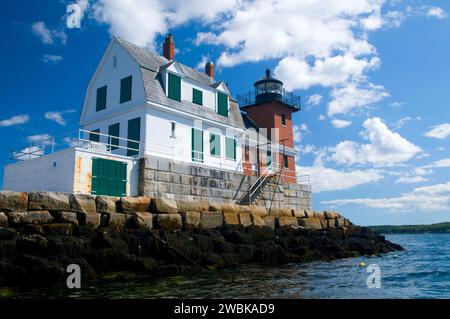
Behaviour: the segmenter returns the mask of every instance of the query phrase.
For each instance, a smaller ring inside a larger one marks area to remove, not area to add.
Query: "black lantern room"
[[[282,101],[283,91],[283,82],[271,76],[271,71],[268,69],[266,69],[266,76],[260,80],[254,83],[255,91],[255,100],[256,104],[264,103],[274,101]]]

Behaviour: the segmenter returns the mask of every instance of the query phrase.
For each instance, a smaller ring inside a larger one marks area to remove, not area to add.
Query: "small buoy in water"
[[[363,267],[367,266],[366,265],[364,262],[360,262],[358,266]]]

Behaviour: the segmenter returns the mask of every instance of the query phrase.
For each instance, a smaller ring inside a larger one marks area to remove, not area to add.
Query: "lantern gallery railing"
[[[237,101],[239,106],[242,107],[257,104],[257,97],[266,94],[271,94],[271,97],[292,107],[298,110],[301,110],[301,97],[291,92],[284,89],[280,89],[275,92],[269,91],[271,92],[262,92],[253,90],[246,93],[240,94],[236,96]]]

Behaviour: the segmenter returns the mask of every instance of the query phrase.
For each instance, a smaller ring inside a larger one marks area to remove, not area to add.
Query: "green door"
[[[127,170],[127,163],[123,162],[116,161],[97,158],[92,158],[92,178],[91,193],[95,195],[122,196],[126,196]]]

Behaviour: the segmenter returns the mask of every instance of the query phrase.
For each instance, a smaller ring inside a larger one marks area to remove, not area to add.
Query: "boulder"
[[[191,231],[200,227],[201,221],[201,213],[199,212],[185,212],[182,216],[184,229],[188,231]]]
[[[335,228],[335,219],[328,219],[326,220],[327,222],[327,228]]]
[[[240,205],[232,204],[223,204],[222,209],[224,213],[239,213],[240,209]]]
[[[320,219],[325,219],[326,217],[325,213],[320,211],[315,211],[314,213],[314,217]]]
[[[292,216],[293,217],[279,217],[276,219],[278,227],[289,227],[291,226],[298,227],[299,225],[297,218]]]
[[[111,214],[107,214],[107,227],[114,230],[119,231],[123,230],[124,228],[131,216],[130,214],[116,213],[109,213]]]
[[[249,213],[243,213],[239,214],[239,221],[242,226],[247,227],[251,226],[252,224],[252,222],[251,217]]]
[[[326,219],[320,219],[322,229],[327,229],[328,227],[328,220]]]
[[[96,229],[100,224],[101,218],[101,214],[97,213],[77,213],[77,215],[78,221],[80,226],[85,226],[92,229]]]
[[[250,205],[250,209],[252,214],[260,216],[267,216],[268,214],[267,208],[265,206],[255,205]]]
[[[54,213],[54,216],[57,222],[62,223],[71,223],[77,225],[78,225],[77,213],[75,212],[58,211]]]
[[[162,214],[178,214],[178,209],[176,201],[174,199],[164,198],[153,198],[151,201],[151,211],[155,213]]]
[[[177,214],[158,214],[156,217],[156,222],[159,228],[165,230],[169,231],[174,230],[178,230],[182,228],[182,220],[181,215]]]
[[[147,196],[142,196],[140,197],[122,197],[120,200],[120,206],[123,212],[148,212],[150,207],[151,198]]]
[[[335,220],[335,227],[345,227],[346,225],[345,219],[342,217],[337,217]]]
[[[262,227],[266,226],[262,216],[253,214],[251,214],[251,218],[252,222],[253,225],[258,227]]]
[[[276,217],[293,217],[293,214],[292,209],[288,208],[276,208],[271,210],[270,214]]]
[[[223,218],[222,213],[214,212],[202,212],[201,215],[201,228],[206,229],[211,229],[215,228],[220,227],[223,225]]]
[[[96,209],[98,213],[103,213],[107,214],[112,213],[118,213],[119,211],[118,206],[120,201],[119,197],[106,196],[102,195],[98,195],[95,199],[96,205]]]
[[[227,225],[239,225],[239,219],[238,214],[234,213],[223,213],[224,224]]]
[[[0,240],[11,240],[15,238],[17,234],[18,233],[14,230],[9,228],[0,227]]]
[[[296,209],[294,210],[293,211],[294,217],[299,218],[305,218],[306,216],[305,212],[304,210],[300,210]]]
[[[328,211],[324,212],[324,213],[327,219],[335,219],[337,217],[335,212],[333,211]]]
[[[218,212],[222,212],[223,210],[223,204],[221,203],[210,202],[209,205],[208,211],[209,209],[209,211]]]
[[[321,220],[317,218],[312,218],[308,217],[310,218],[304,218],[299,220],[299,225],[305,228],[306,229],[313,229],[318,230],[322,229],[322,227]]]
[[[57,223],[53,224],[47,224],[42,226],[42,228],[45,234],[52,236],[68,236],[73,234],[74,225],[71,223]]]
[[[53,192],[32,192],[28,194],[28,210],[35,210],[40,211],[44,210],[51,211],[70,211],[69,195],[67,193]]]
[[[177,208],[177,212],[183,213],[190,212],[197,212],[208,211],[210,206],[208,202],[204,201],[183,200],[177,200],[175,201],[175,205]]]
[[[252,211],[250,206],[246,205],[238,205],[239,207],[239,213],[247,213],[251,214]]]
[[[269,227],[273,229],[275,229],[275,217],[270,215],[266,215],[268,216],[264,216],[263,218],[265,225],[265,226]]]
[[[314,215],[314,211],[310,210],[304,210],[305,216],[307,218],[314,218],[315,214]]]
[[[92,196],[88,194],[70,194],[69,197],[70,211],[74,212],[87,213],[96,213],[97,211],[96,207],[95,198]]]
[[[38,225],[52,223],[53,219],[52,215],[47,211],[31,211],[27,212],[8,212],[9,223],[13,225],[18,225],[33,224]]]
[[[8,227],[8,217],[2,212],[0,212],[0,227]]]
[[[153,216],[151,213],[145,212],[133,212],[129,221],[130,225],[131,226],[140,229],[145,229],[149,230],[153,228]]]
[[[28,194],[23,192],[1,191],[0,192],[0,211],[26,211],[28,207]]]

